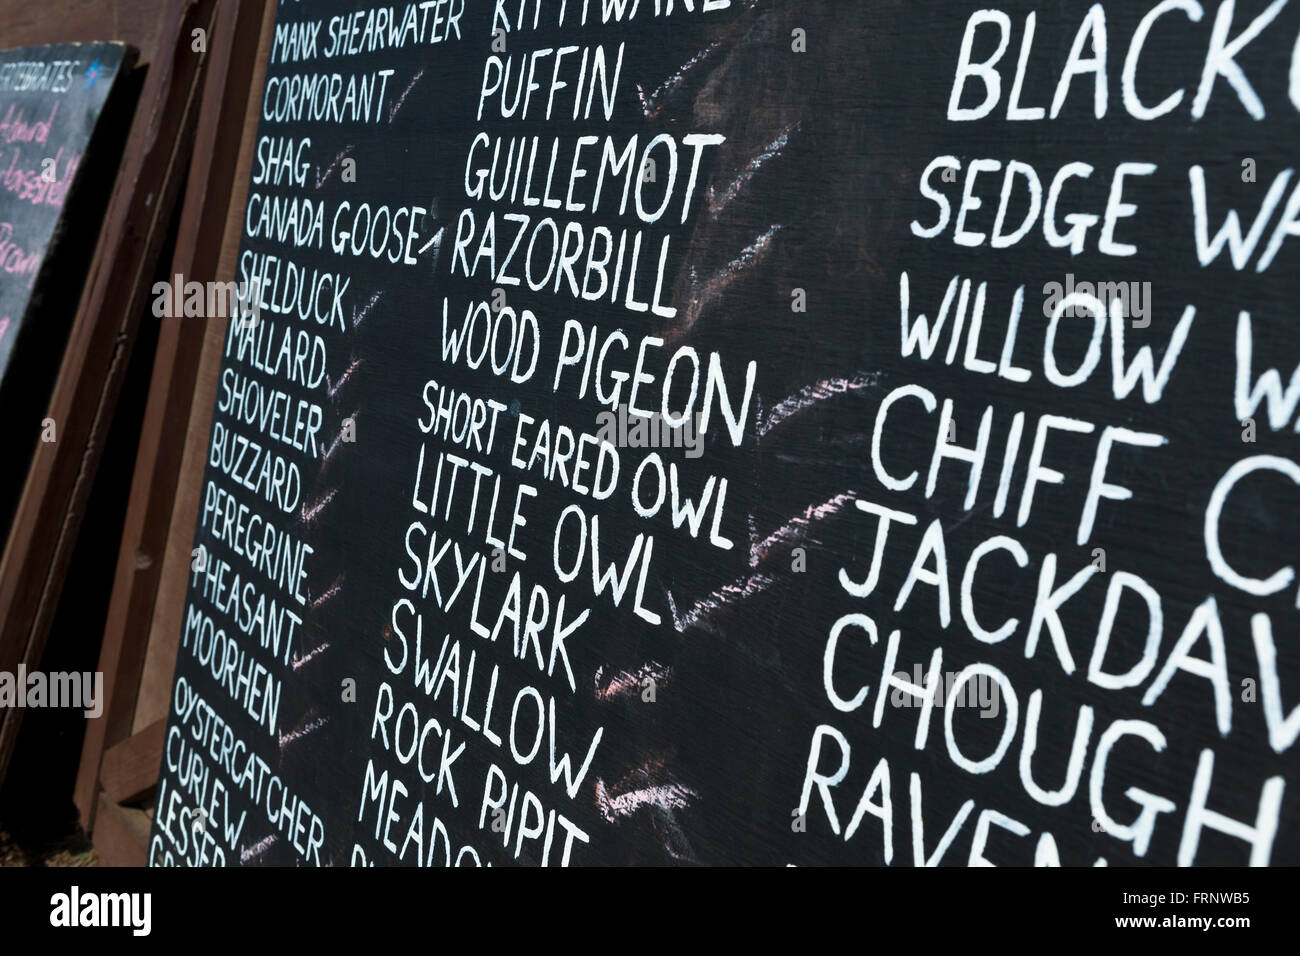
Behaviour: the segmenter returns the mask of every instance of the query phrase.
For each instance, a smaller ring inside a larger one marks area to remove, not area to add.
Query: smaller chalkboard
[[[99,229],[131,110],[123,80],[135,62],[136,51],[123,43],[50,44],[0,52],[0,412],[9,420],[23,423],[23,435],[38,438],[41,412],[47,400]],[[4,480],[5,499],[12,496],[24,472],[25,453]],[[13,503],[5,500],[0,515],[0,530],[8,522]]]

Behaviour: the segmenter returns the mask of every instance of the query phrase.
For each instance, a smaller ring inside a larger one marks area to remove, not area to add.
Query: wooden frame
[[[207,59],[192,50],[193,30],[214,28],[216,0],[171,0],[161,30],[160,49],[155,52],[125,148],[116,185],[49,404],[48,416],[60,424],[60,441],[38,444],[0,566],[0,668],[10,669],[20,663],[38,668],[72,555],[158,260],[169,230],[183,175],[193,146],[199,93]],[[0,715],[0,778],[15,747],[22,711],[14,709]]]
[[[99,663],[107,703],[102,717],[88,725],[74,796],[82,824],[92,834],[101,858],[109,864],[143,865],[147,856],[148,821],[146,811],[130,805],[151,796],[161,767],[166,710],[177,648],[202,469],[226,321],[170,320],[161,330]],[[273,32],[275,5],[264,0],[219,0],[212,29],[206,78],[171,273],[199,281],[219,281],[234,274],[260,101],[254,92],[260,89]]]
[[[135,46],[140,52],[139,66],[152,61],[159,46],[161,30],[165,25],[157,12],[166,6],[165,0],[42,0],[38,4],[26,0],[0,0],[0,38],[6,47],[26,46],[67,42],[122,41]]]

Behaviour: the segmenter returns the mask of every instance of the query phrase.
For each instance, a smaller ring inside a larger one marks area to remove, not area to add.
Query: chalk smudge
[[[390,126],[405,100],[415,85],[423,76],[424,71],[422,68],[413,78],[405,89],[391,106],[389,120]]]
[[[328,723],[330,718],[326,716],[301,725],[289,733],[279,735],[279,746],[282,752],[287,745],[304,738]]]
[[[304,503],[301,510],[301,518],[304,523],[309,524],[313,523],[323,510],[333,501],[337,494],[337,489],[333,489],[320,498],[310,506]]]
[[[293,669],[296,671],[322,653],[330,648],[331,644],[326,642],[302,657],[295,655],[292,664]]]
[[[698,53],[684,64],[658,87],[652,94],[647,95],[641,85],[637,84],[637,91],[645,117],[652,120],[658,117],[664,106],[663,100],[679,89],[691,71],[710,57],[721,44],[716,41]]]
[[[341,592],[345,575],[340,574],[329,588],[318,597],[311,602],[310,609],[314,611]]]
[[[262,855],[273,845],[278,841],[278,836],[273,833],[257,843],[245,848],[241,849],[240,857],[241,863],[246,863]]]
[[[347,383],[362,363],[362,359],[353,359],[346,370],[342,374],[337,382],[329,383],[327,376],[328,393],[330,398],[334,398],[343,385]]]
[[[622,696],[635,696],[641,692],[647,681],[651,681],[660,686],[668,680],[671,669],[654,662],[649,662],[633,673],[624,670],[606,680],[604,666],[599,667],[595,675],[596,699],[601,702],[607,702]]]
[[[791,137],[800,128],[797,122],[783,132],[752,159],[731,183],[723,189],[717,189],[713,186],[709,186],[708,205],[711,216],[715,218],[729,205],[734,202],[753,179],[764,167],[783,152],[788,145]]]
[[[683,614],[679,614],[676,604],[670,591],[666,593],[676,629],[680,634],[692,626],[705,622],[722,608],[741,603],[762,593],[775,584],[776,580],[773,576],[763,573],[759,573],[740,579],[725,586],[698,602]]]
[[[357,328],[366,317],[369,312],[382,296],[384,292],[380,291],[375,293],[367,304],[358,312],[355,306],[353,308],[353,331]]]
[[[802,540],[813,523],[825,520],[841,512],[851,505],[859,497],[856,492],[849,491],[837,495],[822,504],[808,507],[802,515],[794,517],[760,542],[750,526],[752,538],[750,556],[751,567],[757,567],[767,556],[772,547],[779,544],[790,544],[798,540]]]
[[[318,166],[316,169],[316,188],[319,190],[331,176],[342,160],[348,156],[355,147],[349,144],[344,150],[337,155],[329,167],[328,166],[322,174]]]
[[[787,420],[812,407],[839,396],[864,390],[875,386],[881,378],[880,373],[858,374],[853,379],[833,378],[806,387],[772,408],[761,420],[756,431],[758,437],[762,437]]]
[[[765,260],[771,251],[775,239],[786,226],[774,224],[730,262],[705,281],[699,280],[692,265],[690,280],[693,291],[685,325],[687,329],[694,325],[705,308],[735,281]]]

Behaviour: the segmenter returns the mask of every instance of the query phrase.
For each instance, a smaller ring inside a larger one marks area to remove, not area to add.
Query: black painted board
[[[126,43],[61,43],[0,51],[0,409],[13,425],[12,450],[0,482],[6,505],[2,520],[7,527],[34,442],[58,440],[58,422],[52,428],[42,415],[58,368],[99,231],[134,106],[137,84],[130,76],[137,54]]]
[[[150,852],[151,863],[320,864],[1196,865],[1299,862],[1295,747],[1300,681],[1296,615],[1295,298],[1296,9],[1275,5],[904,2],[449,3],[411,6],[282,5],[268,75],[238,271],[258,307],[232,321],[223,362]]]

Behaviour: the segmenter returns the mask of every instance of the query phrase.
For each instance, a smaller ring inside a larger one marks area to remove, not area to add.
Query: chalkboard
[[[360,8],[340,2],[282,4],[264,90],[239,262],[216,404],[150,849],[151,864],[302,865],[642,864],[1123,866],[1300,863],[1295,743],[1300,727],[1295,562],[1299,349],[1287,303],[1295,299],[1300,10],[1284,3],[772,2],[438,0]],[[210,316],[213,301],[178,277],[168,301]]]
[[[93,250],[133,104],[122,81],[135,63],[136,51],[123,43],[75,43],[27,47],[0,52],[0,410],[15,427],[11,448],[29,440],[58,440],[41,419]],[[1,529],[8,526],[10,502],[26,474],[27,455],[15,454],[0,481]]]

